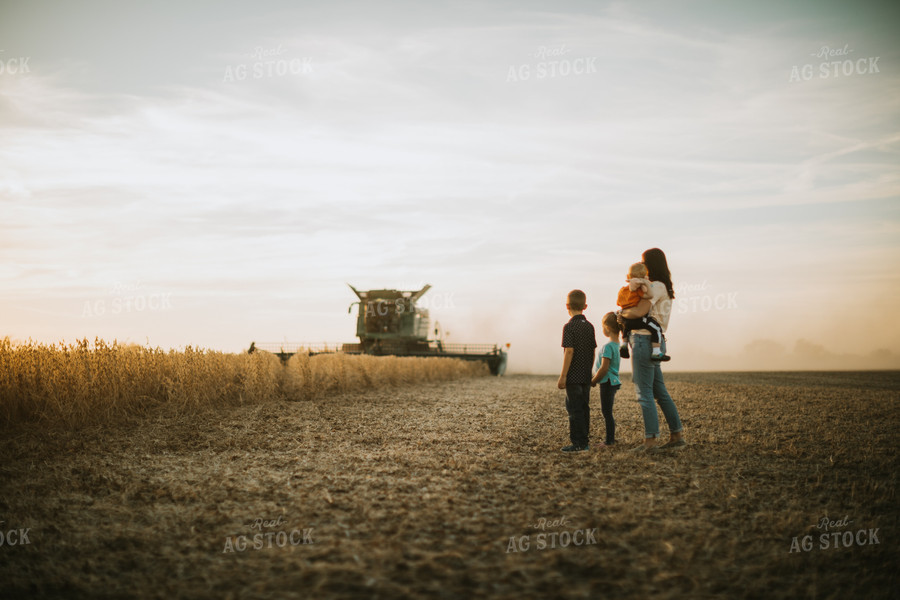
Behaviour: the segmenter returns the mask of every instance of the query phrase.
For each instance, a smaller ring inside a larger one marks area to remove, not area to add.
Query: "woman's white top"
[[[650,294],[644,297],[651,302],[651,306],[648,316],[655,318],[660,324],[664,332],[667,330],[669,320],[672,308],[672,302],[664,283],[657,281],[650,282]],[[635,329],[631,333],[650,335],[650,331],[646,329]]]

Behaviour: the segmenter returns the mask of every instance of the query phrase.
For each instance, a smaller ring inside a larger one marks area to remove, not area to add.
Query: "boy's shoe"
[[[629,354],[628,344],[624,344],[620,346],[620,357],[626,359],[630,358],[630,352]]]
[[[663,362],[671,360],[671,359],[672,358],[667,355],[663,354],[655,354],[651,355],[651,360],[661,362]]]
[[[585,451],[589,450],[589,445],[583,446],[568,445],[568,446],[562,448],[561,451],[566,453],[571,452],[576,452]]]

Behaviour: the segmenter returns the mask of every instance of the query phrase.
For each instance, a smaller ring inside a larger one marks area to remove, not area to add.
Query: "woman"
[[[633,378],[642,412],[645,431],[645,442],[634,451],[655,451],[686,446],[682,433],[683,429],[677,408],[666,388],[659,362],[651,360],[651,332],[646,329],[635,329],[630,336]],[[651,284],[652,300],[643,299],[637,306],[623,310],[621,316],[625,318],[637,318],[649,315],[655,318],[665,332],[669,320],[674,292],[665,254],[657,247],[643,252],[642,261],[646,266]],[[654,399],[659,405],[667,422],[670,434],[670,440],[660,447],[656,446],[659,433],[659,421]],[[661,349],[665,354],[665,341],[661,339]]]

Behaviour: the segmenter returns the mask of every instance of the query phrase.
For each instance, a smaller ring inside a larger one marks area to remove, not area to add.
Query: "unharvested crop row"
[[[7,426],[23,422],[37,422],[75,426],[110,421],[119,417],[138,415],[159,404],[184,412],[225,404],[253,402],[282,397],[293,400],[310,399],[330,393],[365,387],[388,386],[414,382],[435,381],[488,374],[484,364],[444,358],[382,357],[336,354],[311,356],[297,353],[284,367],[277,357],[269,353],[233,354],[187,347],[183,351],[154,349],[95,340],[92,345],[87,339],[71,344],[13,344],[9,338],[0,339],[0,425]]]

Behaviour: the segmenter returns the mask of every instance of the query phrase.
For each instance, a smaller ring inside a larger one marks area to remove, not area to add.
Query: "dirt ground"
[[[568,442],[563,392],[555,389],[556,378],[518,375],[368,391],[305,402],[276,401],[193,415],[158,414],[148,420],[79,431],[6,431],[0,447],[0,529],[6,537],[0,549],[0,596],[91,598],[744,598],[888,598],[896,587],[900,528],[897,495],[900,373],[675,373],[666,377],[684,422],[688,447],[667,454],[641,455],[628,451],[642,440],[640,412],[629,380],[616,397],[619,446],[599,450],[604,430],[597,390],[592,395],[592,450],[569,456],[558,451]]]

